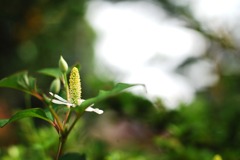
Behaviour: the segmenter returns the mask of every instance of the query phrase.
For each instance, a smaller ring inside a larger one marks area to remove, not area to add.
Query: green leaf
[[[38,71],[39,73],[53,77],[58,78],[60,78],[62,74],[59,68],[44,68],[46,69],[42,69]]]
[[[26,71],[22,72],[20,72],[12,75],[8,77],[4,78],[0,80],[0,87],[12,88],[15,89],[31,94],[31,92],[36,90],[36,85],[35,78],[31,77],[28,76],[28,72]]]
[[[52,123],[52,122],[45,113],[44,110],[43,110],[39,108],[32,108],[30,109],[22,110],[13,115],[10,119],[1,119],[0,122],[0,127],[3,127],[8,124],[23,118],[32,117],[39,118],[44,120],[50,123]]]
[[[80,106],[75,107],[76,110],[80,112],[84,112],[86,108],[93,104],[108,98],[112,96],[114,96],[118,94],[122,91],[131,87],[138,86],[139,86],[139,85],[144,87],[145,89],[145,85],[141,84],[129,84],[123,83],[119,83],[115,85],[113,89],[109,91],[105,91],[101,90],[97,96],[86,100],[82,103],[81,104]]]

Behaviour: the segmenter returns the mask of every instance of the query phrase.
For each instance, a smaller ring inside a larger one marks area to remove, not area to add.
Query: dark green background
[[[98,160],[123,160],[127,159],[136,160],[150,160],[154,159],[165,160],[212,160],[215,154],[220,154],[224,160],[237,160],[240,156],[240,125],[240,95],[239,40],[235,34],[239,31],[237,21],[234,29],[228,32],[227,28],[224,34],[219,30],[211,31],[205,25],[195,18],[188,7],[175,4],[174,1],[162,0],[155,0],[154,3],[164,10],[170,18],[176,18],[184,21],[186,29],[193,30],[202,35],[208,42],[206,53],[199,57],[190,57],[175,69],[177,73],[184,74],[185,70],[193,64],[199,61],[208,59],[212,61],[216,67],[216,73],[219,77],[219,81],[212,86],[198,91],[195,99],[190,105],[180,104],[177,110],[168,110],[159,99],[154,102],[150,102],[145,98],[126,93],[97,104],[108,112],[104,115],[87,114],[69,140],[66,151],[72,151],[86,154],[87,159]],[[35,72],[41,68],[52,67],[57,67],[59,56],[62,55],[72,66],[78,62],[81,64],[81,75],[84,79],[83,84],[85,91],[84,96],[88,97],[96,94],[99,89],[107,89],[111,87],[113,82],[107,78],[103,81],[94,76],[94,51],[93,46],[96,35],[94,31],[85,19],[87,0],[71,0],[67,1],[45,0],[27,0],[23,1],[17,0],[0,0],[0,78],[22,70],[29,70],[33,75],[40,76]],[[19,153],[17,159],[48,159],[54,155],[57,139],[56,133],[46,125],[36,121],[23,120],[7,128],[0,129],[0,156],[4,159],[13,159],[12,154],[13,150]],[[18,109],[26,106],[23,94],[12,90],[0,89],[0,117],[7,118]],[[123,136],[119,139],[114,135],[106,134],[96,138],[92,132],[98,132],[94,129],[100,120],[108,127],[118,127],[123,125]],[[51,79],[40,77],[39,84],[44,90],[48,89]],[[37,100],[32,99],[32,105],[42,105]],[[106,141],[107,137],[103,136],[109,136],[110,141]],[[113,4],[121,1],[112,1]]]

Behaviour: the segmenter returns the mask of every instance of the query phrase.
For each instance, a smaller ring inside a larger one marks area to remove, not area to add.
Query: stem
[[[60,135],[59,140],[58,150],[56,158],[56,160],[58,160],[62,154],[64,145],[65,145],[66,140],[68,135],[63,133],[64,134]]]
[[[65,132],[60,132],[59,142],[57,156],[56,155],[56,160],[60,159],[59,158],[62,154],[65,143],[69,134],[75,125],[77,121],[78,121],[82,114],[78,114],[74,121],[68,130],[63,131]]]
[[[69,132],[65,126],[66,124],[69,120],[70,115],[71,111],[70,106],[67,106],[69,110],[67,112],[64,119],[63,123],[61,123],[59,119],[58,120],[58,116],[56,120],[60,128],[60,132],[59,133],[60,137],[59,138],[59,142],[57,154],[56,159],[57,160],[59,159],[63,152],[63,149],[68,136]],[[62,81],[66,92],[66,98],[68,102],[70,99],[69,89],[67,77],[65,72],[63,75]],[[52,111],[53,115],[56,114],[54,110]]]
[[[43,97],[38,93],[36,91],[32,91],[31,94],[35,97],[41,101],[43,101]]]
[[[68,101],[70,101],[70,96],[68,82],[67,77],[65,72],[63,75],[63,82],[66,93],[67,102]],[[63,124],[64,126],[69,120],[69,116],[71,112],[70,106],[67,106],[69,110],[67,111]]]
[[[72,109],[68,108],[69,109],[66,114],[65,117],[64,122],[63,120],[63,125],[64,125],[69,121],[71,110]]]
[[[69,134],[79,119],[83,114],[79,113],[78,113],[75,119],[67,131],[66,134],[67,136]]]
[[[51,113],[55,119],[58,126],[60,130],[60,131],[58,132],[63,133],[64,129],[62,124],[58,116],[50,104],[49,108]]]
[[[63,77],[63,82],[66,93],[66,97],[68,101],[70,100],[70,96],[68,82],[67,77],[65,72],[64,74]]]

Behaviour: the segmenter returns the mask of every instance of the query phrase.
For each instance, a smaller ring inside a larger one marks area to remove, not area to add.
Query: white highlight
[[[104,111],[97,108],[88,107],[85,111],[92,112],[94,112],[98,114],[102,114],[103,112]]]
[[[179,102],[189,102],[193,99],[194,89],[187,82],[184,78],[172,72],[172,69],[184,59],[193,53],[192,50],[195,49],[194,56],[198,56],[201,55],[205,47],[205,42],[201,39],[197,33],[179,27],[170,23],[161,23],[164,13],[152,4],[145,1],[128,3],[120,3],[116,5],[112,3],[94,1],[90,3],[87,17],[91,24],[95,29],[99,33],[95,48],[96,52],[96,62],[98,63],[97,72],[101,76],[105,75],[114,77],[114,80],[129,83],[138,83],[145,84],[148,91],[148,95],[152,98],[159,97],[163,99],[167,106],[172,108],[176,107]],[[111,75],[111,73],[116,70],[121,72]],[[102,64],[106,64],[107,68],[102,68]]]

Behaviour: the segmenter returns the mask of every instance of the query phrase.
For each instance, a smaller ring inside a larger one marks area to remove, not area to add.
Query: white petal
[[[70,103],[68,101],[64,99],[60,96],[56,94],[54,94],[51,92],[49,92],[50,94],[51,95],[55,98],[59,100],[60,101],[67,103]]]
[[[102,114],[104,111],[97,108],[88,107],[85,111],[92,112],[94,112],[98,114]]]
[[[53,98],[52,103],[65,105],[72,106],[74,107],[75,105],[71,103],[67,102],[63,102],[59,100],[54,99]]]

